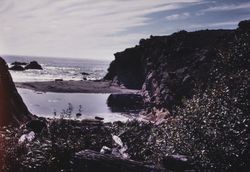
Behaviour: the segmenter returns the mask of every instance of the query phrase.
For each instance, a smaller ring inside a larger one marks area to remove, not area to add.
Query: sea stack
[[[19,125],[31,119],[32,119],[32,115],[27,108],[23,101],[21,97],[18,93],[11,76],[8,70],[8,67],[5,61],[0,57],[0,126],[9,125]]]

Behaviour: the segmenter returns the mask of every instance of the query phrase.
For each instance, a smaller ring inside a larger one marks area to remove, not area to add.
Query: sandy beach
[[[135,93],[139,91],[140,90],[133,90],[124,88],[114,85],[112,85],[110,81],[45,81],[43,82],[19,82],[15,83],[16,87],[20,88],[31,89],[36,91],[47,92],[70,93]]]

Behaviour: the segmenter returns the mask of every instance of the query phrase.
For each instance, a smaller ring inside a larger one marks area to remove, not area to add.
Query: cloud
[[[166,20],[170,21],[179,20],[185,19],[189,17],[190,17],[190,13],[184,12],[186,13],[176,14],[170,15],[166,17]]]
[[[201,10],[201,12],[209,12],[224,11],[230,11],[235,10],[246,9],[250,9],[250,2],[245,2],[247,3],[231,4],[222,5],[218,6],[210,7],[206,9]]]
[[[136,43],[142,37],[146,37],[148,33],[134,33],[132,28],[150,26],[153,19],[150,14],[180,9],[192,4],[200,3],[202,0],[111,0],[24,0],[20,1],[12,0],[0,0],[0,21],[1,25],[0,32],[0,52],[4,54],[25,54],[30,55],[78,57],[95,58],[111,58],[112,54]],[[188,13],[184,13],[176,18],[188,17]]]

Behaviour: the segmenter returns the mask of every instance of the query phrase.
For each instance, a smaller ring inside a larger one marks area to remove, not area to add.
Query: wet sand
[[[19,82],[15,83],[16,87],[20,88],[31,89],[36,91],[45,92],[49,92],[68,93],[136,93],[140,90],[132,90],[120,87],[116,85],[114,85],[109,81],[45,81],[43,82]]]

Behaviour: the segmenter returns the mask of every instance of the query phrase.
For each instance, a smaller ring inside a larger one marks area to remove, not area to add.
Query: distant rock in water
[[[24,71],[26,69],[20,65],[15,64],[15,65],[9,68],[9,70],[22,71]]]
[[[11,76],[8,70],[8,67],[5,61],[0,57],[0,126],[12,124],[18,125],[31,119],[33,116],[28,110],[21,97],[18,93]]]
[[[40,64],[39,65],[37,61],[34,61],[30,62],[27,66],[26,64],[25,69],[33,69],[42,70],[43,69],[41,65]]]
[[[91,75],[89,73],[83,72],[80,74],[85,75]]]

